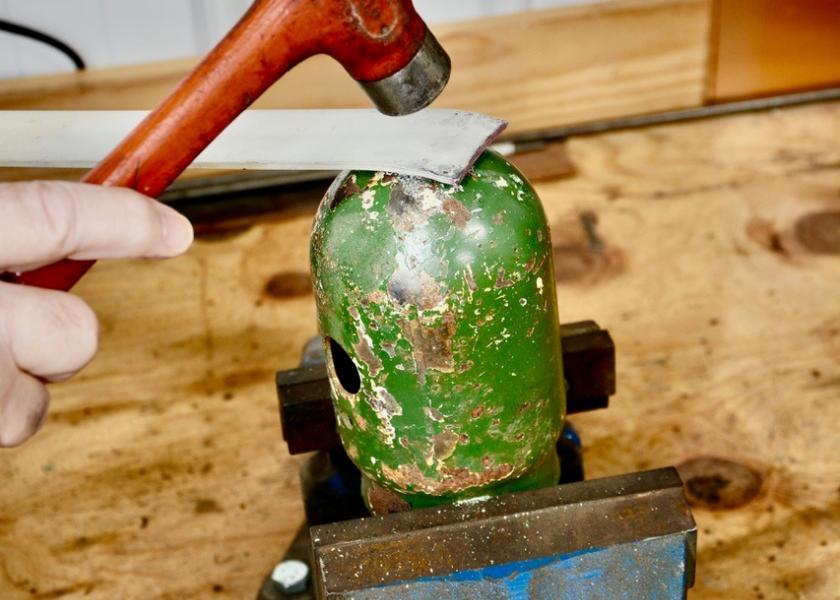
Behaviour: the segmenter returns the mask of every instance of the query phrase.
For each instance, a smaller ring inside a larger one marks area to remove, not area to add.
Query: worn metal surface
[[[433,508],[314,527],[310,530],[314,549],[316,589],[321,599],[420,599],[623,598],[669,599],[685,597],[685,589],[693,585],[697,533],[676,469],[667,468],[495,497],[481,502]]]
[[[337,179],[320,205],[311,236],[312,273],[321,333],[327,340],[327,365],[339,433],[348,454],[369,480],[401,497],[414,507],[452,501],[459,498],[555,484],[560,468],[553,448],[562,426],[565,396],[550,237],[542,207],[532,187],[512,165],[492,152],[485,152],[458,187],[416,178],[368,172],[348,173]]]
[[[340,443],[336,428],[335,415],[331,398],[323,344],[317,336],[306,345],[303,367],[277,372],[276,381],[283,436],[292,455],[319,450],[327,450]],[[615,393],[615,348],[609,333],[591,320],[560,325],[563,371],[566,383],[566,414],[572,414],[608,407],[609,397]]]
[[[449,79],[451,68],[451,62],[449,57],[431,32],[427,31],[423,44],[412,59],[399,71],[376,81],[361,82],[362,87],[380,111],[384,114],[393,116],[410,114],[430,104],[442,91]]]

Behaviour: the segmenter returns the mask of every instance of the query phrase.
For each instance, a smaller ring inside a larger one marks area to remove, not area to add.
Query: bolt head
[[[272,572],[271,579],[280,591],[286,594],[293,594],[305,591],[307,587],[309,572],[309,566],[305,563],[299,560],[289,559],[281,562],[276,566]]]

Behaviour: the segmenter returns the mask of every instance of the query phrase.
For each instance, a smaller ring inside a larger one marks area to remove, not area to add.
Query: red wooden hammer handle
[[[100,163],[84,177],[84,182],[132,188],[152,197],[160,195],[213,139],[272,84],[297,63],[313,54],[326,53],[332,55],[359,81],[374,81],[389,76],[409,62],[423,42],[426,29],[409,0],[257,0],[245,16],[161,105],[151,113]],[[6,274],[5,280],[46,288],[69,290],[92,265],[92,261],[65,260],[18,276]]]

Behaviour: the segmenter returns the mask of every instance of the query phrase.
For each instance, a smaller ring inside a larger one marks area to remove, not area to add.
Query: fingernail
[[[164,242],[169,250],[175,254],[179,254],[187,250],[193,241],[193,229],[191,223],[183,216],[171,208],[161,206],[160,213],[163,229]]]

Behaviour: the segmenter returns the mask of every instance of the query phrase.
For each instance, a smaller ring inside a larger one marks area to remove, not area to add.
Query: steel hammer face
[[[450,59],[414,9],[411,0],[333,0],[329,2],[290,2],[312,26],[318,24],[319,37],[312,42],[314,52],[320,44],[324,46],[324,51],[340,62],[360,84],[380,111],[392,116],[409,114],[423,108],[432,102],[444,88],[448,80],[451,68]]]

